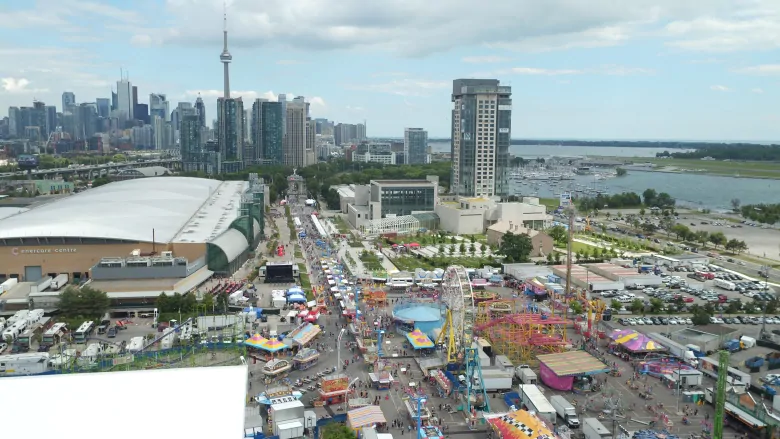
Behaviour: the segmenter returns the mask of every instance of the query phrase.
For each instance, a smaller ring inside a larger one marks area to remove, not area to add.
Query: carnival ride
[[[515,364],[521,364],[529,362],[538,355],[563,352],[569,343],[566,337],[566,327],[567,321],[561,317],[533,312],[524,309],[519,313],[514,313],[495,318],[475,327],[475,333],[488,339],[495,351],[507,356]]]
[[[470,346],[473,340],[473,327],[475,315],[475,307],[471,283],[466,270],[464,266],[449,266],[443,276],[441,301],[446,307],[446,316],[439,336],[435,342],[445,346],[447,363],[454,364],[459,364],[463,362],[466,348]]]

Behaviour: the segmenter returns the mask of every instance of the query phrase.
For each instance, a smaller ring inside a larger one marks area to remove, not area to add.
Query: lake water
[[[609,194],[624,192],[633,192],[641,194],[645,189],[652,188],[659,192],[666,192],[678,200],[678,206],[710,208],[716,211],[730,209],[732,199],[738,198],[742,204],[780,203],[780,180],[743,178],[677,173],[646,172],[629,170],[627,175],[594,182],[592,176],[576,176],[574,181],[564,182],[555,189],[541,181],[538,189],[529,185],[519,186],[522,194],[529,195],[536,191],[539,197],[555,197],[554,192],[559,192],[570,183],[580,184],[601,189],[605,188]]]
[[[663,152],[667,149],[659,148],[606,147],[573,146],[551,145],[510,145],[510,153],[516,156],[527,158],[531,158],[555,156],[567,157],[576,156],[603,156],[626,157],[655,157],[657,153]],[[433,152],[449,152],[451,147],[449,141],[441,142],[432,141],[428,143]],[[680,152],[686,150],[674,150]]]
[[[596,182],[598,188],[606,188],[609,193],[632,192],[641,193],[648,188],[652,188],[659,192],[666,192],[678,200],[680,206],[709,208],[715,210],[730,210],[731,199],[738,198],[742,204],[780,203],[780,180],[741,178],[680,173],[645,172],[630,170],[626,176],[603,180]],[[664,149],[651,148],[563,146],[535,145],[512,145],[509,150],[514,155],[525,158],[556,156],[590,156],[653,157]],[[523,194],[528,195],[536,191],[540,197],[554,197],[553,188],[549,185],[542,183],[538,189],[523,185]],[[434,152],[448,152],[451,146],[448,142],[428,142]],[[577,176],[575,181],[559,186],[563,187],[570,183],[578,183],[592,187],[594,183],[593,177],[585,176]]]

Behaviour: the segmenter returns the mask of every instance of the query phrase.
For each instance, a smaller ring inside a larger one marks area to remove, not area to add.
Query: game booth
[[[319,401],[314,402],[314,406],[322,406],[336,404],[343,402],[346,396],[350,391],[349,386],[349,377],[345,374],[334,374],[323,377],[321,382],[321,386],[319,390]]]
[[[428,336],[423,333],[419,329],[415,329],[415,330],[406,334],[407,341],[408,341],[414,350],[422,350],[433,349],[435,345]]]
[[[645,335],[632,330],[615,330],[609,337],[612,341],[608,347],[609,353],[616,355],[625,360],[630,360],[640,355],[644,356],[649,353],[657,353],[667,351],[666,347],[651,339]]]
[[[299,370],[305,370],[317,364],[319,359],[320,353],[316,349],[308,348],[304,348],[299,351],[293,358],[293,368]]]
[[[429,376],[435,385],[440,397],[446,397],[450,395],[454,387],[451,380],[449,379],[443,371],[439,369],[429,371]]]

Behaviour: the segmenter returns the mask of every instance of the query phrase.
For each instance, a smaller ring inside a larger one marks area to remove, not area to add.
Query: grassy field
[[[402,256],[397,258],[391,259],[391,261],[399,270],[412,272],[418,268],[430,271],[436,268],[443,268],[452,265],[461,265],[468,268],[480,268],[486,265],[495,265],[495,261],[491,258],[469,257],[449,257],[429,259],[427,258],[419,258],[412,256]]]
[[[350,228],[348,224],[346,223],[342,217],[337,215],[331,218],[330,218],[333,223],[341,234],[349,234],[350,232]]]
[[[673,159],[651,158],[637,158],[636,162],[646,162],[656,164],[659,168],[664,167],[672,167],[680,169],[683,172],[695,172],[704,174],[730,176],[780,179],[780,163],[774,162],[750,162],[728,161],[706,161],[695,159]]]
[[[560,204],[560,200],[556,198],[540,198],[539,200],[540,204],[546,206],[548,212],[553,211],[554,211],[558,208]]]

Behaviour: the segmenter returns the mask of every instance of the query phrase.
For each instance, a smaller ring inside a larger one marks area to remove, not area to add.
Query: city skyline
[[[780,93],[780,64],[775,64],[780,45],[780,6],[768,1],[686,4],[668,1],[639,1],[614,7],[613,1],[589,1],[587,13],[575,2],[559,0],[537,5],[532,2],[491,0],[490,15],[502,10],[507,18],[483,25],[476,10],[463,30],[457,19],[467,15],[468,4],[454,0],[449,8],[387,1],[377,10],[357,1],[319,2],[303,16],[294,12],[298,3],[264,5],[238,0],[228,3],[228,26],[231,37],[231,93],[246,104],[259,97],[275,101],[282,90],[290,97],[302,95],[311,103],[311,117],[350,122],[369,120],[371,137],[402,137],[406,127],[424,127],[432,138],[450,137],[450,86],[454,78],[494,78],[513,88],[515,107],[512,121],[514,138],[780,140],[780,113],[774,104]],[[74,92],[78,104],[112,97],[123,67],[138,90],[138,104],[147,104],[151,93],[166,94],[172,106],[202,97],[210,123],[215,117],[224,66],[215,63],[215,55],[222,47],[222,1],[177,0],[176,4],[144,3],[134,9],[115,6],[118,2],[39,1],[31,5],[13,4],[0,20],[0,35],[11,42],[35,27],[36,36],[11,45],[0,43],[0,57],[12,61],[0,64],[0,114],[6,115],[9,106],[31,106],[33,98],[60,109],[63,91]],[[79,14],[94,20],[108,23],[82,28],[74,23]],[[422,16],[435,24],[421,25]],[[557,16],[554,23],[544,17]]]

